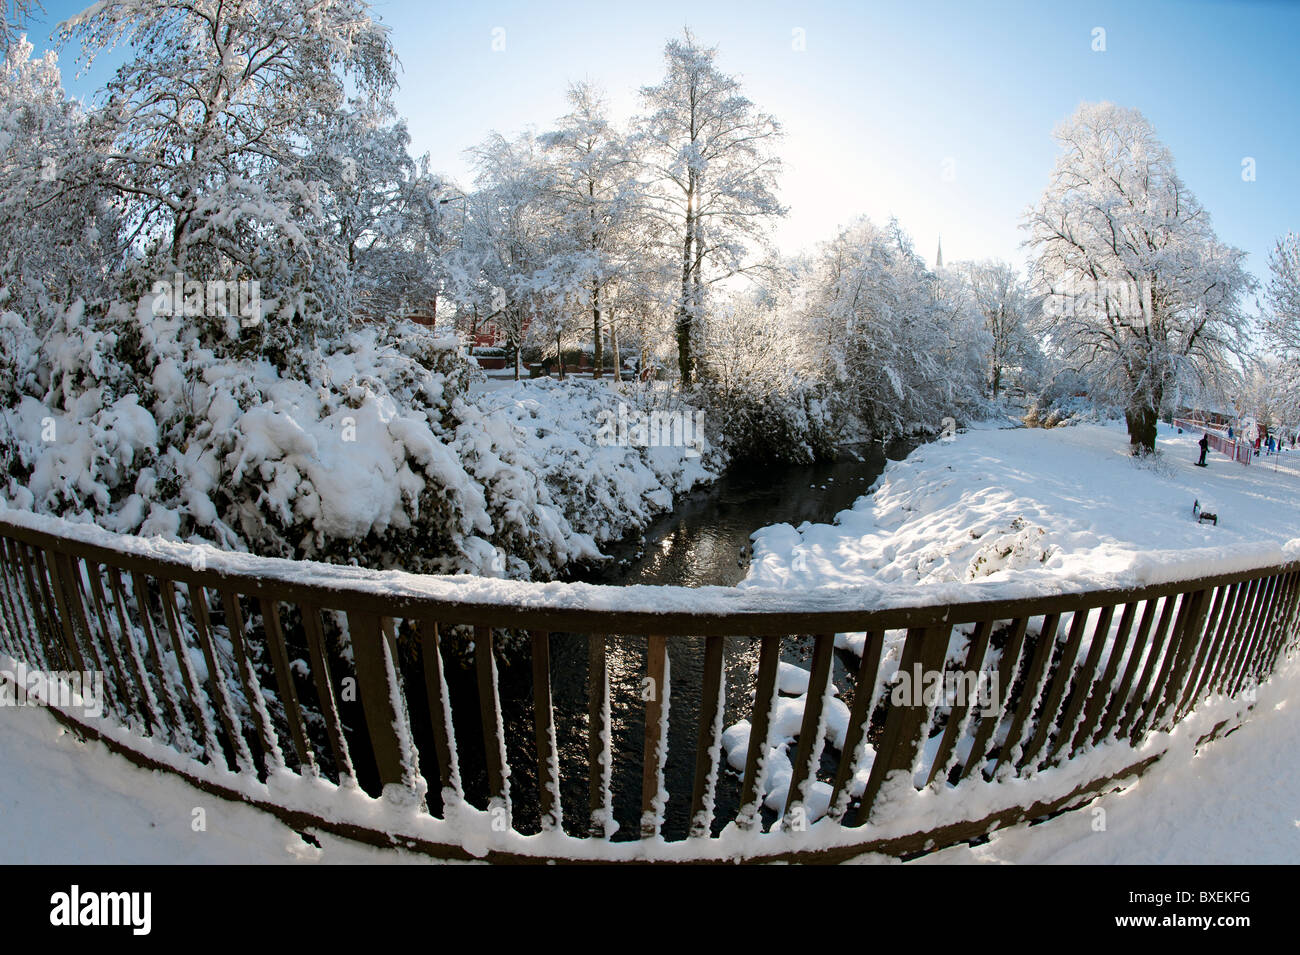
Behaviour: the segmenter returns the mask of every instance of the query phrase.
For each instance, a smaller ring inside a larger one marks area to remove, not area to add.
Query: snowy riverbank
[[[828,585],[899,584],[1029,580],[1049,575],[1075,579],[1122,573],[1153,551],[1201,550],[1205,573],[1215,569],[1211,549],[1257,544],[1282,544],[1300,535],[1300,452],[1283,454],[1278,463],[1262,455],[1249,468],[1211,452],[1208,469],[1195,467],[1197,436],[1160,425],[1157,463],[1140,465],[1129,456],[1123,425],[1117,423],[1051,429],[976,430],[920,447],[903,461],[890,463],[871,493],[837,516],[834,524],[775,525],[754,534],[754,560],[743,587],[800,591]],[[1218,515],[1218,524],[1198,523],[1193,516],[1193,502]]]

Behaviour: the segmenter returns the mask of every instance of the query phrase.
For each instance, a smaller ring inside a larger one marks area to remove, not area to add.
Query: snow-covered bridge
[[[138,764],[180,774],[205,791],[260,807],[293,826],[451,858],[661,861],[779,860],[834,861],[870,852],[913,855],[1068,808],[1143,771],[1172,748],[1223,734],[1248,716],[1255,688],[1297,644],[1300,543],[1175,556],[1147,564],[1130,579],[829,588],[794,594],[760,589],[607,587],[412,575],[270,559],[110,534],[92,527],[6,510],[0,517],[0,665],[8,693],[52,696],[55,717]],[[585,707],[569,712],[552,697],[560,645],[585,655]],[[755,691],[738,713],[725,694],[725,651],[739,641]],[[726,749],[740,787],[737,810],[715,819]],[[862,633],[859,658],[836,680],[836,633]],[[643,739],[633,752],[610,745],[616,719],[639,721]],[[616,832],[614,805],[630,786],[641,807],[637,824]],[[669,802],[689,805],[689,830],[676,839],[663,828]],[[686,756],[691,786],[671,791],[664,766]],[[669,753],[670,725],[686,719],[694,747]],[[811,650],[808,672],[781,662],[794,644]],[[452,693],[458,673],[468,674],[472,695]],[[90,674],[70,695],[71,674]]]

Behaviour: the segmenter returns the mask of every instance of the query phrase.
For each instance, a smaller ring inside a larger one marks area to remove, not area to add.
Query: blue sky
[[[1056,151],[1049,134],[1081,101],[1106,99],[1142,110],[1172,150],[1183,178],[1210,211],[1221,238],[1251,253],[1247,264],[1263,278],[1272,242],[1287,230],[1300,230],[1300,109],[1300,4],[1269,2],[990,3],[658,2],[642,4],[576,2],[456,3],[378,0],[373,9],[389,26],[404,70],[397,105],[409,122],[416,152],[429,151],[434,166],[468,185],[470,174],[463,152],[492,131],[544,130],[565,111],[564,92],[569,82],[589,78],[607,89],[616,117],[629,117],[638,107],[636,90],[661,76],[663,43],[688,25],[702,42],[718,46],[720,68],[740,76],[748,96],[784,123],[782,198],[792,211],[776,233],[786,250],[814,245],[862,212],[880,221],[895,213],[929,261],[942,233],[945,260],[997,257],[1023,264],[1019,218],[1044,188]],[[45,23],[30,30],[39,48],[54,23],[82,8],[80,3],[46,0]],[[104,78],[103,67],[76,81],[71,76],[74,51],[66,51],[64,69],[70,90],[88,96]],[[1256,181],[1242,181],[1243,158],[1255,159]],[[1105,29],[1105,51],[1094,51],[1094,29]]]

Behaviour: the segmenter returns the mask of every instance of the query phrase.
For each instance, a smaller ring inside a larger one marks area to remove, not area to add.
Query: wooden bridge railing
[[[912,607],[769,609],[742,595],[743,612],[673,587],[628,610],[605,588],[499,584],[467,578],[425,578],[232,555],[65,529],[71,526],[0,516],[0,653],[40,672],[102,672],[106,717],[91,719],[63,706],[54,715],[142,765],[179,772],[204,789],[266,808],[303,832],[314,829],[450,857],[525,860],[841,859],[869,851],[911,855],[1070,806],[1150,765],[1163,751],[1160,741],[1206,700],[1214,720],[1194,731],[1212,736],[1242,714],[1242,698],[1297,646],[1300,563],[1293,561],[1153,586]],[[767,777],[776,750],[782,655],[809,654],[809,681],[783,802]],[[994,696],[982,703],[935,694],[893,698],[901,673],[987,679]],[[722,727],[740,717],[751,724],[742,770],[727,768]],[[835,634],[863,633],[861,659],[835,651]],[[839,747],[830,746],[829,710],[849,708]],[[1102,751],[1086,779],[1070,770],[1072,757]],[[337,807],[319,808],[320,782],[338,784]],[[664,827],[669,805],[688,820],[676,839]],[[725,686],[728,668],[754,689],[751,698]],[[615,831],[616,808],[630,805],[640,817]],[[716,811],[724,782],[733,794],[726,819]],[[298,780],[310,782],[311,799],[295,795]],[[680,766],[671,783],[664,769],[671,756]],[[672,705],[689,688],[695,706]]]

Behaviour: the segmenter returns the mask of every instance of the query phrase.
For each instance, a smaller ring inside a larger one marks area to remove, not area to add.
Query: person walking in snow
[[[1200,457],[1197,465],[1203,467],[1207,466],[1206,462],[1206,458],[1208,451],[1209,444],[1208,437],[1208,433],[1204,433],[1198,444],[1200,449]]]

